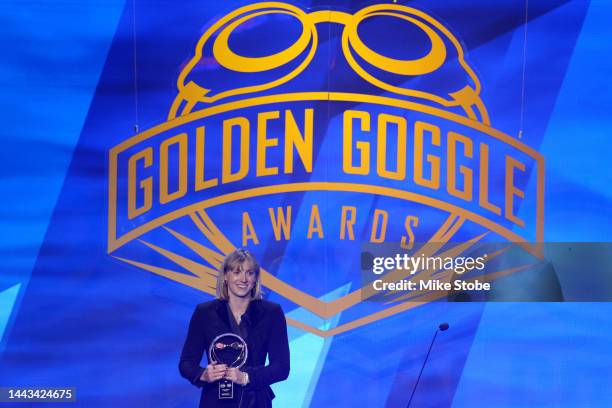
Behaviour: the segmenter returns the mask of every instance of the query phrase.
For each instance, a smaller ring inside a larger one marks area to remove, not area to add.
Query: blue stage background
[[[79,406],[196,406],[199,392],[178,375],[177,362],[193,305],[211,297],[193,289],[122,263],[107,254],[107,181],[108,149],[134,133],[134,124],[142,130],[162,122],[176,92],[175,79],[207,24],[248,2],[81,2],[2,2],[2,91],[0,102],[3,121],[1,161],[2,219],[0,293],[0,386],[76,386]],[[612,394],[605,374],[612,364],[609,346],[612,336],[612,305],[602,303],[432,303],[330,338],[322,338],[290,326],[292,371],[288,381],[275,385],[276,407],[339,406],[404,407],[437,323],[448,320],[452,329],[440,334],[413,403],[417,406],[525,406],[611,406]],[[545,241],[609,241],[612,173],[609,167],[612,101],[610,48],[612,5],[599,1],[546,1],[529,3],[525,38],[525,2],[421,2],[408,3],[438,17],[459,36],[483,85],[483,97],[495,127],[513,136],[522,128],[524,141],[546,158]],[[302,9],[358,10],[369,2],[299,2]],[[351,287],[325,282],[322,299],[333,299],[347,293]],[[314,318],[298,307],[282,303],[287,315],[303,321]],[[134,33],[137,40],[139,99],[134,100]],[[345,315],[312,324],[327,328],[338,325]],[[523,56],[525,63],[524,117],[521,113]]]

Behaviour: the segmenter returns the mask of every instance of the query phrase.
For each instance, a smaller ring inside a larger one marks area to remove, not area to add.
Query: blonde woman
[[[224,407],[249,408],[264,408],[271,407],[274,396],[269,384],[285,380],[289,373],[289,351],[286,321],[280,305],[262,299],[260,287],[260,271],[258,263],[250,253],[242,248],[227,255],[220,269],[217,284],[217,299],[197,305],[190,322],[187,336],[180,358],[179,369],[182,376],[201,389],[200,408]],[[205,367],[200,366],[202,359],[214,338],[223,333],[234,333],[246,340],[248,351],[248,360],[242,368],[232,368],[209,361]],[[219,400],[217,382],[222,379],[231,380],[234,384],[234,398],[230,400]],[[269,363],[265,365],[267,356]]]

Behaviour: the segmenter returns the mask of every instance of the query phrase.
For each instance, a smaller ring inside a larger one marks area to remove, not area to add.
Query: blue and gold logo
[[[362,305],[370,294],[360,286],[359,259],[361,244],[398,243],[403,250],[414,251],[416,242],[437,243],[432,249],[456,254],[486,237],[512,242],[543,242],[544,159],[536,150],[495,128],[481,96],[481,84],[458,39],[442,23],[423,11],[395,4],[373,5],[351,13],[331,10],[307,11],[281,2],[263,2],[242,7],[215,21],[199,39],[194,53],[178,75],[176,98],[170,102],[167,120],[116,145],[109,152],[109,207],[108,252],[125,262],[213,295],[218,268],[225,255],[240,246],[248,246],[261,262],[263,287],[326,320],[348,310],[348,320],[331,330],[289,318],[289,323],[322,336],[335,335],[415,306],[411,299],[392,305]],[[340,287],[343,292],[329,300],[327,295]],[[452,242],[462,243],[447,250],[445,245]]]

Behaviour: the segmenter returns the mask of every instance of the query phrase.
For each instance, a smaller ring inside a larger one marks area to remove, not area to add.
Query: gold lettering
[[[378,119],[377,168],[377,172],[379,176],[395,180],[404,180],[406,171],[406,136],[407,124],[405,118],[398,116],[386,114],[379,114]],[[397,171],[392,171],[388,170],[386,161],[387,147],[387,124],[392,123],[397,125],[397,152],[396,159]]]
[[[285,142],[284,151],[285,155],[284,160],[284,173],[287,174],[293,173],[293,167],[294,149],[296,150],[300,158],[306,172],[312,173],[313,145],[313,109],[305,109],[304,122],[304,134],[300,133],[298,126],[290,110],[285,111],[286,120],[285,125]]]
[[[518,196],[520,198],[524,198],[524,192],[515,186],[514,169],[518,169],[523,172],[527,169],[523,163],[509,156],[506,156],[505,165],[505,217],[512,222],[520,227],[524,228],[525,222],[516,216],[514,214],[514,196]]]
[[[311,239],[313,234],[316,232],[321,240],[324,236],[318,205],[313,204],[311,210],[308,229],[307,238]]]
[[[502,214],[501,213],[501,209],[489,202],[489,152],[488,145],[480,142],[480,166],[479,189],[479,205],[484,208],[498,215]]]
[[[208,188],[216,186],[218,183],[218,179],[214,178],[209,180],[205,180],[204,171],[205,149],[205,126],[201,126],[196,129],[196,150],[195,181],[195,191],[199,191]]]
[[[153,155],[153,149],[149,147],[131,156],[128,162],[128,219],[132,219],[150,210],[152,206],[152,177],[147,177],[140,181],[139,186],[143,193],[143,204],[139,207],[136,206],[136,185],[137,179],[136,168],[138,160],[144,160],[143,168],[147,168],[152,165]]]
[[[370,171],[370,142],[358,141],[355,144],[356,149],[360,152],[360,161],[358,166],[353,166],[353,134],[352,125],[353,119],[359,119],[361,123],[360,130],[366,132],[370,132],[370,116],[368,112],[352,110],[346,110],[343,116],[343,171],[348,174],[367,175]]]
[[[344,240],[347,232],[348,234],[349,240],[353,241],[355,239],[354,232],[354,225],[356,221],[356,207],[350,206],[342,206],[341,216],[340,237],[341,240]],[[348,212],[351,213],[350,217],[346,217]]]
[[[404,236],[401,237],[400,246],[401,248],[409,250],[412,249],[415,241],[415,235],[413,231],[412,227],[418,227],[419,222],[419,218],[416,216],[407,216],[404,223],[405,229],[408,237]]]
[[[222,183],[229,183],[243,179],[247,175],[249,168],[249,151],[250,129],[249,121],[243,117],[237,117],[223,121],[223,138],[222,161]],[[232,128],[236,126],[240,129],[240,153],[239,168],[236,173],[232,173]]]
[[[471,139],[463,135],[451,131],[448,133],[447,170],[447,190],[449,194],[467,201],[472,200],[473,192],[473,171],[465,166],[461,165],[459,167],[459,171],[463,176],[463,191],[457,188],[456,172],[457,146],[458,141],[463,145],[464,154],[466,158],[473,158],[473,147]]]
[[[248,212],[242,212],[242,246],[245,247],[247,246],[249,240],[252,240],[255,245],[259,245],[259,241],[252,222]]]
[[[184,196],[187,192],[187,170],[188,164],[187,160],[188,136],[186,132],[180,134],[163,141],[160,146],[160,168],[159,175],[160,179],[159,194],[160,203],[164,204]],[[172,193],[169,193],[168,176],[169,178],[169,150],[171,145],[178,145],[179,151],[177,163],[179,172],[178,175],[178,189]]]
[[[281,230],[285,240],[289,240],[291,232],[291,212],[292,208],[291,206],[287,206],[286,214],[282,211],[282,207],[278,207],[276,213],[276,217],[272,208],[268,208],[270,219],[273,229],[274,235],[277,242],[281,239]]]
[[[437,126],[427,123],[418,121],[415,123],[414,146],[414,180],[416,184],[436,190],[440,188],[440,158],[431,154],[427,154],[427,161],[431,167],[431,178],[429,179],[424,178],[423,173],[423,165],[424,143],[423,139],[425,130],[431,135],[432,145],[440,147],[440,130]]]
[[[388,219],[388,213],[383,210],[376,209],[374,212],[373,219],[370,242],[375,243],[380,243],[384,242],[385,238]],[[377,233],[379,224],[380,222],[380,232],[377,236]]]
[[[266,167],[266,152],[268,148],[278,146],[278,138],[267,138],[267,121],[279,118],[279,111],[272,111],[270,112],[263,112],[258,114],[257,121],[257,148],[256,171],[256,176],[266,176],[278,174],[278,167]]]

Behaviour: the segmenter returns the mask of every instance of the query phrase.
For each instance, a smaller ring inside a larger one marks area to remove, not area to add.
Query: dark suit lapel
[[[248,339],[246,339],[251,351],[255,353],[260,353],[263,345],[262,337],[262,333],[260,333],[260,328],[261,320],[263,317],[262,300],[252,300],[249,305],[242,319],[246,326]],[[249,356],[249,360],[246,364],[251,364],[253,360],[254,355],[250,353]]]
[[[231,332],[231,326],[229,321],[227,301],[226,300],[218,299],[217,301],[216,308],[216,312],[219,318],[224,324],[227,329],[228,332]]]
[[[242,319],[247,323],[249,328],[249,332],[252,332],[252,329],[258,325],[261,314],[261,300],[252,300],[249,305]]]

